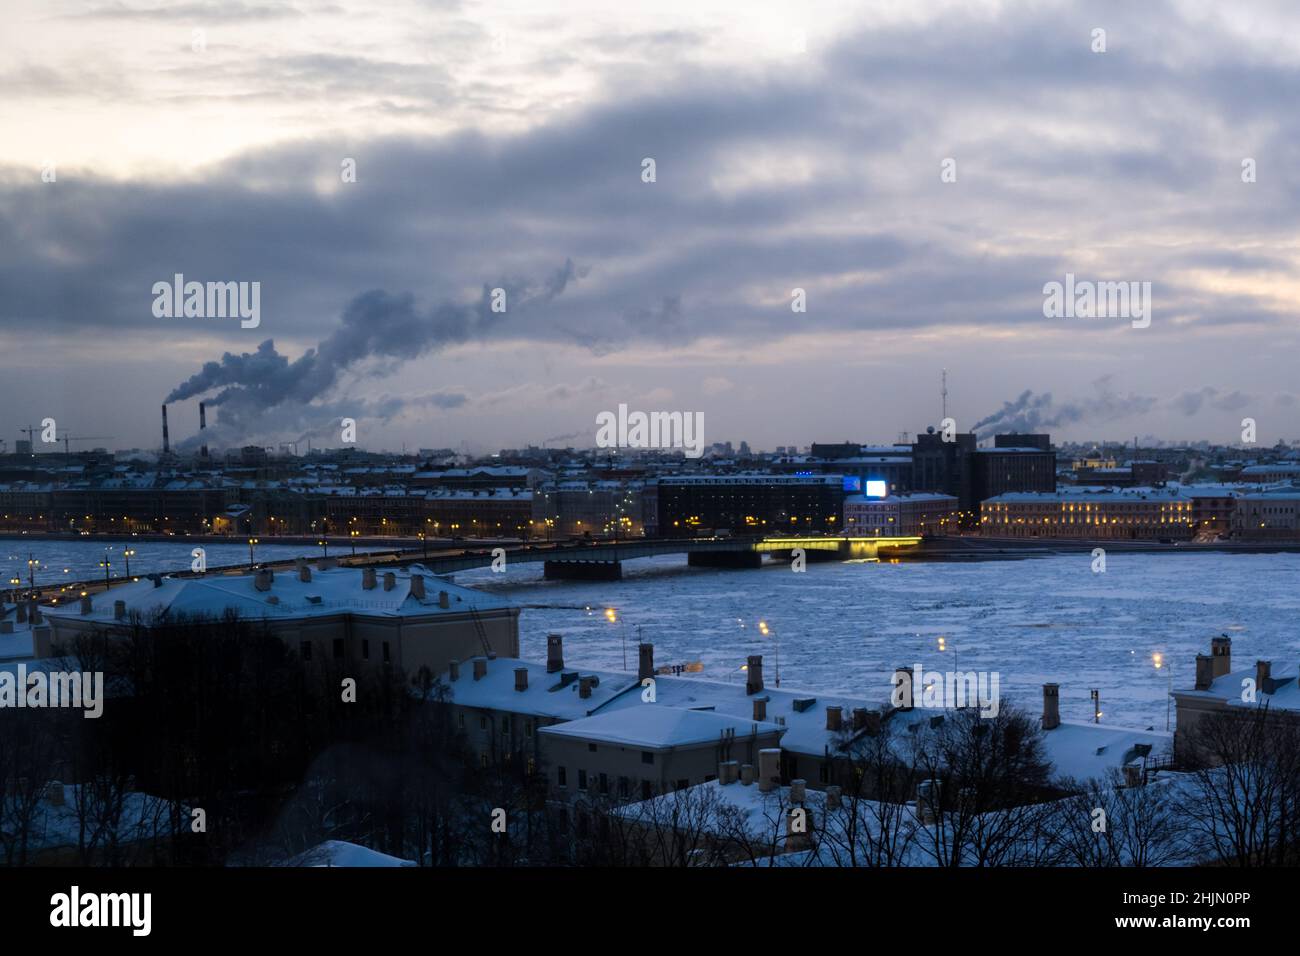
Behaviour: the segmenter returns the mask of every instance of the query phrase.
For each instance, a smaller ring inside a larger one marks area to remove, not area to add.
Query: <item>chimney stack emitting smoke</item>
[[[206,421],[205,402],[199,402],[199,428],[201,433],[206,430]],[[208,448],[206,442],[201,444],[200,454],[205,460],[208,456]]]
[[[163,447],[163,454],[168,454],[170,449],[169,446],[169,439],[167,415],[167,404],[161,405],[162,417]]]

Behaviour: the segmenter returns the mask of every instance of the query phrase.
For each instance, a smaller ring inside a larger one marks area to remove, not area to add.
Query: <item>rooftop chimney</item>
[[[911,669],[906,667],[896,667],[894,679],[894,693],[902,700],[897,710],[908,711],[912,710],[914,705],[912,681],[913,673]]]
[[[789,798],[792,803],[804,803],[806,800],[806,781],[802,779],[793,779],[790,784]]]
[[[762,667],[763,660],[762,655],[749,655],[747,665],[746,694],[751,695],[760,692],[764,689]]]
[[[1058,728],[1060,724],[1059,707],[1059,685],[1055,683],[1044,683],[1043,688],[1043,705],[1042,730],[1050,730]]]
[[[457,660],[451,660],[449,663],[449,680],[453,682],[459,680],[459,666],[460,662]]]
[[[473,661],[473,678],[476,682],[486,676],[487,668],[487,662],[486,658],[475,658]]]
[[[769,700],[769,696],[753,697],[753,714],[752,719],[755,721],[766,721],[766,706]]]
[[[528,687],[528,671],[526,667],[518,667],[514,669],[515,683],[515,691],[526,691]]]
[[[262,568],[257,571],[254,577],[254,585],[257,591],[267,591],[271,589],[273,582],[273,571],[269,568]]]
[[[808,849],[811,845],[811,838],[808,832],[810,812],[805,808],[792,808],[787,812],[786,837],[785,847],[787,851],[796,852]]]
[[[438,605],[440,609],[448,609],[450,606],[450,594],[444,590],[439,592]]]
[[[388,571],[383,575],[383,589],[386,591],[390,591],[395,587],[396,581],[394,572]]]
[[[826,788],[825,793],[825,806],[827,810],[840,809],[842,802],[842,788],[837,785],[831,785]]]
[[[642,681],[648,678],[652,678],[655,672],[654,661],[654,644],[644,642],[639,644],[639,654],[638,681]]]
[[[764,748],[759,750],[759,772],[758,777],[759,789],[764,792],[770,792],[778,786],[780,781],[780,756],[781,752],[779,748]]]
[[[579,679],[579,695],[581,699],[586,699],[590,698],[593,686],[595,686],[596,680],[594,676],[581,676]]]
[[[718,779],[720,785],[728,785],[736,783],[739,777],[739,765],[737,761],[733,760],[719,762]]]
[[[1210,655],[1198,654],[1196,658],[1196,665],[1195,690],[1209,690],[1213,681],[1214,659]]]
[[[425,583],[423,575],[412,573],[410,576],[410,595],[421,601],[425,599],[426,592],[425,589]]]
[[[119,621],[124,619],[126,616],[126,602],[123,600],[114,600],[114,619]]]
[[[331,570],[337,567],[337,559],[322,556],[317,562],[317,569],[322,572]]]
[[[1261,660],[1257,660],[1256,667],[1256,690],[1271,694],[1274,690],[1273,683],[1271,677],[1271,661]]]
[[[310,567],[305,559],[299,558],[296,562],[298,578],[302,583],[308,583],[312,580],[312,576]]]
[[[362,570],[362,587],[366,590],[371,590],[375,588],[376,584],[376,573],[373,567],[367,567]]]
[[[837,705],[830,705],[826,707],[826,728],[828,731],[837,732],[841,730],[842,722],[842,707]]]
[[[161,408],[162,412],[163,449],[163,454],[168,454],[170,449],[169,444],[169,438],[167,416],[167,407],[164,403]]]
[[[92,599],[88,596],[82,596],[80,600],[80,615],[88,615],[92,613]]]
[[[563,660],[562,635],[553,633],[547,635],[547,673],[552,673],[563,670]]]
[[[742,764],[740,771],[740,780],[743,785],[748,786],[753,784],[755,776],[753,764]]]
[[[1231,637],[1222,636],[1211,639],[1211,655],[1214,664],[1213,675],[1216,679],[1229,673],[1231,669]]]

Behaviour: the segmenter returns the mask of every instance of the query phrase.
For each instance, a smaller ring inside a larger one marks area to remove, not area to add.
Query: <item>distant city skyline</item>
[[[1237,442],[1244,416],[1256,419],[1260,447],[1300,438],[1295,223],[1300,207],[1300,136],[1290,119],[1300,80],[1300,12],[1283,2],[1253,4],[1249,12],[1197,0],[1131,3],[779,3],[736,18],[732,4],[671,2],[640,11],[577,0],[560,16],[528,4],[249,1],[167,7],[137,2],[97,5],[19,0],[7,17],[4,126],[25,131],[0,143],[0,439],[52,417],[71,435],[112,436],[107,447],[159,447],[158,404],[173,399],[173,443],[194,441],[198,399],[206,398],[214,446],[330,438],[344,416],[358,420],[358,447],[459,446],[481,453],[594,430],[597,414],[620,404],[703,413],[706,442],[747,439],[754,448],[845,438],[884,441],[940,423],[940,369],[948,368],[949,408],[962,432],[999,413],[1064,440],[1140,436]],[[1045,317],[1045,287],[1076,276],[1082,282],[1151,283],[1149,327],[1120,318]],[[258,283],[259,320],[156,315],[154,287],[179,275],[199,283]]]

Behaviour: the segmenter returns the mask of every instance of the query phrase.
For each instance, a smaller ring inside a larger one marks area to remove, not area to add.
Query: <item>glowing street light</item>
[[[125,563],[125,574],[128,579],[131,575],[129,564],[130,558],[136,554],[135,550],[131,548],[127,548],[123,552]]]
[[[1153,665],[1157,671],[1164,669],[1166,673],[1168,681],[1168,685],[1166,705],[1166,732],[1169,732],[1171,720],[1172,682],[1172,667],[1164,668],[1164,661],[1163,654],[1159,652],[1155,652],[1152,657]]]
[[[259,543],[259,539],[253,537],[248,538],[249,552],[249,560],[250,568],[254,567],[254,551],[255,545]]]

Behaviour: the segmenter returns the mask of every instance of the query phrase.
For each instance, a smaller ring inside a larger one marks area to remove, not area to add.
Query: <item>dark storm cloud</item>
[[[57,185],[42,185],[33,170],[0,170],[0,323],[50,337],[133,333],[166,344],[204,336],[229,350],[175,389],[173,400],[209,393],[232,425],[254,424],[267,406],[281,409],[286,427],[337,400],[344,373],[379,374],[453,343],[498,338],[579,344],[597,354],[690,342],[704,336],[761,344],[790,334],[929,329],[956,337],[961,330],[1069,330],[1081,339],[1114,333],[1113,324],[1043,320],[1041,286],[1071,270],[1086,278],[1152,280],[1159,289],[1152,334],[1174,318],[1190,333],[1202,325],[1291,321],[1262,297],[1192,286],[1183,273],[1197,269],[1276,270],[1276,255],[1228,249],[1235,243],[1270,249],[1288,240],[1300,205],[1300,142],[1291,106],[1300,90],[1294,63],[1259,56],[1207,19],[1184,18],[1173,3],[1105,4],[1083,11],[1050,2],[990,16],[950,12],[921,24],[864,28],[814,56],[769,67],[707,68],[665,62],[660,72],[618,71],[597,97],[546,113],[522,133],[309,140],[247,153],[186,180],[120,182],[83,169],[61,169]],[[241,93],[292,99],[306,89],[369,89],[377,108],[434,115],[443,102],[494,101],[489,89],[457,86],[445,70],[391,63],[361,53],[266,57],[263,85],[250,64],[238,67]],[[150,288],[180,272],[189,280],[262,282],[263,325],[254,334],[213,319],[154,319]],[[1152,399],[1101,395],[1073,403],[1027,392],[981,424],[986,428],[1045,427],[1139,413]],[[540,293],[526,320],[493,326],[464,295],[502,276],[547,276],[560,285],[582,278],[558,303]],[[693,45],[671,30],[612,45],[609,54],[627,57]],[[1261,156],[1261,182],[1243,186],[1238,163],[1253,151]],[[1110,52],[1091,54],[1088,32],[1105,20]],[[958,160],[958,182],[941,184],[938,164],[949,155]],[[798,286],[808,293],[808,313],[792,314],[789,294]],[[357,183],[338,182],[343,159],[356,159]],[[226,15],[295,7],[227,4]],[[657,183],[641,182],[641,160],[656,159]]]

